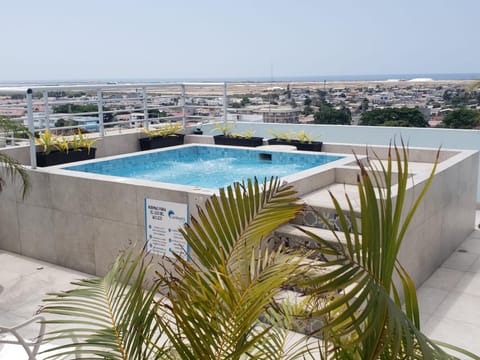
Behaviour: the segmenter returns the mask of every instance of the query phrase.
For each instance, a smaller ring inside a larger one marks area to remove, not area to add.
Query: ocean
[[[182,81],[186,82],[191,81],[212,81],[251,82],[285,82],[292,81],[299,82],[338,81],[377,81],[400,80],[425,79],[438,80],[480,80],[480,73],[428,73],[424,74],[420,73],[410,73],[408,74],[374,74],[352,75],[327,75],[297,76],[293,76],[255,77],[207,78],[184,79],[180,78],[172,79],[138,79],[138,81],[154,82],[175,81]]]
[[[49,80],[15,81],[0,81],[0,84],[10,85],[15,84],[51,84],[60,85],[68,83],[83,83],[87,84],[92,83],[142,83],[187,82],[289,82],[301,82],[342,81],[405,81],[417,79],[420,80],[480,80],[480,73],[412,73],[410,74],[377,74],[343,75],[323,75],[301,76],[247,77],[230,77],[222,78],[218,77],[172,78],[114,78],[92,79],[81,79],[57,80],[53,79]]]

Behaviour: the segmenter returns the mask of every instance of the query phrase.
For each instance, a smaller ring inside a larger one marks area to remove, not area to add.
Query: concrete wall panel
[[[55,238],[54,234],[55,226],[53,213],[53,209],[18,203],[18,219],[19,233],[21,248],[20,254],[53,263],[57,263],[57,253],[55,247]]]
[[[50,184],[52,196],[53,209],[80,214],[91,215],[93,210],[92,191],[93,182],[90,179],[71,176],[67,176],[55,174],[56,175],[50,175]]]
[[[21,253],[21,245],[19,233],[19,226],[18,222],[19,220],[17,212],[17,202],[3,198],[0,194],[0,249],[6,250],[10,252]]]
[[[95,252],[94,231],[93,227],[94,221],[93,217],[76,213],[72,213],[64,211],[54,210],[53,216],[54,220],[54,238],[55,244],[54,251],[56,254],[57,264],[91,274],[95,274]]]
[[[138,238],[138,227],[135,225],[129,224],[103,219],[95,218],[93,222],[94,236],[94,249],[95,273],[102,277],[104,275],[109,271],[120,251],[129,249],[135,243],[143,245],[144,238]]]
[[[132,185],[102,181],[93,181],[91,198],[91,207],[92,211],[91,215],[100,219],[108,219],[134,225],[137,225],[136,202],[136,187]]]

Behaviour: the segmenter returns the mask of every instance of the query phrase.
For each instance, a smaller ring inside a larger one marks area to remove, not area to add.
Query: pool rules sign
[[[159,255],[173,257],[174,253],[182,257],[183,259],[188,260],[189,249],[187,244],[179,230],[187,222],[188,208],[186,204],[157,200],[145,198],[145,225],[146,233],[147,251]]]

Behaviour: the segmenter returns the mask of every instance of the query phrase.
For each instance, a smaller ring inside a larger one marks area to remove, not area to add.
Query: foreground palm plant
[[[47,323],[68,325],[63,329],[51,333],[49,339],[73,337],[79,339],[53,350],[89,358],[107,359],[317,359],[321,357],[331,359],[436,359],[449,357],[439,346],[420,332],[417,300],[413,283],[397,259],[398,250],[415,210],[430,184],[435,168],[423,191],[405,215],[403,209],[407,193],[408,171],[407,151],[396,150],[398,184],[393,186],[393,159],[389,157],[386,167],[381,166],[382,179],[359,161],[361,175],[358,184],[361,206],[361,230],[353,220],[353,234],[349,229],[347,218],[336,199],[332,198],[341,220],[347,241],[346,246],[334,246],[310,233],[320,246],[319,251],[335,258],[320,266],[306,261],[309,253],[296,253],[269,249],[264,242],[277,227],[292,219],[301,208],[291,187],[274,179],[261,185],[256,180],[231,186],[212,197],[181,231],[193,253],[187,262],[178,255],[170,264],[164,263],[163,272],[157,272],[158,281],[141,290],[150,264],[145,253],[121,255],[111,272],[105,278],[79,281],[75,290],[50,295],[43,313],[60,316]],[[319,316],[324,317],[323,339],[319,340],[301,335],[287,346],[288,330],[296,314],[275,300],[283,287],[294,284],[306,289],[308,302],[303,313],[306,317]],[[376,196],[376,185],[386,183],[385,191]],[[321,275],[314,269],[319,266],[332,271]],[[357,218],[350,201],[349,217]],[[405,301],[405,312],[402,311],[401,292]]]
[[[0,190],[1,192],[6,183],[6,178],[9,178],[13,182],[19,176],[21,180],[22,196],[25,197],[27,193],[30,186],[29,178],[27,173],[23,166],[17,161],[7,155],[0,153]],[[15,134],[20,134],[29,135],[28,131],[25,127],[10,120],[5,118],[0,118],[0,130],[13,132]]]
[[[360,171],[358,179],[358,192],[360,196],[360,216],[357,215],[347,194],[346,198],[349,209],[346,214],[335,197],[331,195],[332,200],[340,219],[342,231],[346,241],[342,243],[327,219],[322,219],[336,237],[338,244],[334,245],[312,233],[308,233],[321,247],[320,251],[329,255],[332,260],[319,265],[324,271],[319,276],[308,278],[312,298],[326,292],[339,292],[328,305],[316,311],[315,316],[325,316],[326,324],[322,330],[324,337],[330,342],[324,354],[327,358],[358,359],[442,359],[453,358],[442,350],[438,345],[420,332],[420,320],[415,285],[398,260],[398,254],[404,237],[417,208],[432,182],[438,159],[438,155],[425,186],[410,208],[405,212],[409,178],[408,165],[408,152],[404,145],[400,151],[396,146],[390,149],[386,165],[380,161],[374,162],[368,157],[365,163],[356,158]],[[474,355],[448,344],[441,344],[477,359]],[[396,172],[393,168],[394,162],[392,156],[396,159]],[[393,183],[396,174],[397,184]],[[404,302],[400,301],[402,293]],[[375,156],[374,160],[381,160]]]
[[[161,334],[156,323],[156,305],[154,297],[158,292],[158,284],[153,284],[146,289],[142,288],[152,261],[141,252],[136,254],[131,251],[118,257],[110,272],[103,278],[87,279],[72,283],[76,288],[60,293],[50,294],[50,298],[45,300],[46,304],[42,311],[55,316],[55,320],[47,322],[52,325],[69,325],[56,330],[50,331],[44,338],[45,342],[67,342],[64,346],[52,348],[46,352],[47,358],[56,358],[60,356],[73,355],[78,358],[115,359],[143,359],[158,358],[162,355],[157,345],[160,341]]]
[[[112,271],[103,279],[86,280],[75,284],[78,289],[51,295],[46,301],[43,313],[72,317],[68,328],[50,333],[47,340],[72,337],[80,340],[52,350],[52,354],[78,354],[80,345],[82,354],[99,358],[108,354],[108,359],[153,359],[157,358],[188,359],[240,359],[250,355],[256,358],[271,359],[294,358],[309,350],[304,346],[289,349],[284,346],[288,333],[283,327],[273,326],[279,321],[285,326],[286,319],[273,312],[268,313],[269,324],[260,323],[259,319],[273,303],[283,284],[300,275],[302,269],[299,258],[261,246],[274,229],[293,218],[300,209],[291,186],[283,185],[276,179],[261,185],[256,181],[232,185],[207,201],[204,208],[198,208],[198,219],[192,217],[190,225],[186,225],[182,232],[194,254],[189,262],[177,257],[173,263],[173,270],[158,274],[158,281],[143,294],[142,285],[147,268],[143,253],[130,262],[131,255],[120,257]],[[62,324],[66,319],[59,318],[47,322],[51,324]],[[153,296],[158,290],[165,295],[153,302]],[[305,336],[293,343],[305,343]]]
[[[298,276],[305,270],[301,264],[301,258],[279,251],[272,251],[262,246],[268,235],[279,226],[292,219],[301,208],[295,201],[294,192],[290,186],[281,186],[277,178],[260,187],[257,182],[248,181],[247,186],[236,184],[225,192],[221,189],[219,197],[214,196],[205,205],[205,209],[198,209],[198,221],[192,218],[191,225],[186,225],[182,233],[195,255],[190,264],[178,257],[172,276],[160,277],[167,291],[168,304],[164,308],[164,316],[159,317],[160,324],[181,359],[241,359],[249,356],[261,359],[281,359],[296,358],[307,352],[306,346],[293,351],[284,346],[288,332],[284,329],[289,326],[289,320],[272,310],[275,296],[281,292],[284,284]],[[267,318],[268,323],[260,323],[261,316]],[[300,337],[299,342],[304,344],[308,337]]]

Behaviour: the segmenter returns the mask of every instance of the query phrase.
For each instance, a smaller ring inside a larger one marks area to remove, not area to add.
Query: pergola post
[[[33,98],[32,93],[34,92],[30,88],[26,90],[27,108],[27,114],[28,128],[31,134],[29,139],[30,157],[30,164],[32,169],[35,169],[37,167],[36,156],[36,148],[34,136],[35,129],[34,125],[33,112]]]
[[[105,134],[104,124],[103,107],[103,97],[102,92],[103,91],[99,90],[97,92],[97,104],[98,108],[99,126],[99,131],[100,137],[102,137],[103,138]]]
[[[182,119],[183,127],[185,130],[186,126],[186,106],[185,95],[186,97],[185,90],[185,84],[182,84],[181,87],[181,93],[182,111]]]
[[[224,82],[223,95],[223,108],[224,122],[224,126],[226,126],[227,122],[228,101],[227,92],[227,82]]]

